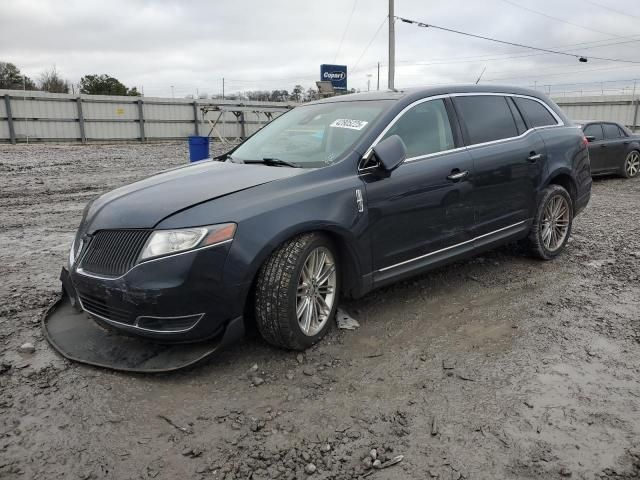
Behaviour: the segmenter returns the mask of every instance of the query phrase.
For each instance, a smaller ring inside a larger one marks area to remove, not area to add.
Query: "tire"
[[[625,178],[634,178],[639,174],[640,170],[640,153],[636,150],[631,150],[626,156],[621,171],[621,175]]]
[[[255,318],[258,329],[263,338],[272,345],[288,349],[303,350],[314,344],[324,336],[331,326],[338,305],[340,271],[335,247],[329,238],[319,233],[306,233],[287,241],[271,254],[259,271],[255,290]],[[299,309],[303,309],[301,317],[297,314]],[[320,271],[311,275],[311,269]],[[324,254],[326,264],[321,265]]]
[[[570,236],[574,213],[573,202],[568,192],[560,185],[552,184],[545,188],[542,193],[527,241],[530,251],[533,256],[543,260],[550,260],[556,257],[563,251]],[[553,220],[557,215],[553,212],[562,213],[554,223]],[[553,228],[554,224],[558,228]]]

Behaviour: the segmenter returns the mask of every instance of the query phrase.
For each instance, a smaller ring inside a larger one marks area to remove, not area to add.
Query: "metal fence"
[[[190,135],[207,135],[210,131],[210,121],[217,123],[212,135],[230,138],[243,138],[253,133],[270,120],[290,108],[293,104],[274,102],[247,102],[195,99],[173,99],[163,98],[53,94],[42,92],[0,90],[0,142],[74,142],[182,139]],[[590,97],[558,97],[554,99],[570,118],[577,120],[604,120],[621,122],[633,131],[639,130],[639,98],[629,95],[605,95]],[[201,108],[206,106],[209,112],[203,115]]]
[[[0,142],[68,142],[114,141],[182,139],[190,135],[207,135],[210,130],[210,121],[217,122],[213,136],[232,138],[241,138],[252,134],[270,120],[290,108],[291,104],[275,102],[245,102],[218,100],[88,95],[54,94],[43,92],[0,90]],[[209,113],[203,114],[202,107],[208,107]]]
[[[554,101],[559,105],[569,118],[576,120],[596,120],[613,121],[618,122],[626,126],[634,132],[640,128],[638,124],[639,106],[640,100],[637,96],[627,95],[603,95],[605,96],[579,97],[554,97]]]

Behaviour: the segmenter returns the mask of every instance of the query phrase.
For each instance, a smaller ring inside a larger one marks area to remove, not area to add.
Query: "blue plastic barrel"
[[[188,136],[189,150],[189,154],[190,162],[194,162],[209,158],[209,136]]]

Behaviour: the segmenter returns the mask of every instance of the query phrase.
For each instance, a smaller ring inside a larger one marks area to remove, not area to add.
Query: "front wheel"
[[[529,235],[528,240],[531,252],[535,257],[545,260],[551,260],[562,252],[570,236],[573,218],[573,202],[567,191],[561,185],[550,185],[543,190]]]
[[[622,175],[626,178],[632,178],[637,176],[640,170],[640,152],[635,150],[630,152],[629,152],[625,158],[625,160],[622,171]]]
[[[284,243],[269,257],[259,272],[256,287],[255,315],[258,329],[265,340],[276,346],[290,349],[301,350],[309,347],[322,338],[328,330],[337,307],[339,290],[339,269],[334,245],[327,236],[317,233],[308,233],[296,237]]]

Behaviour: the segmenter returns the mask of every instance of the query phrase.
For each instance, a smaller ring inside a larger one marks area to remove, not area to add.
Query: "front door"
[[[465,149],[457,148],[451,122],[443,99],[434,99],[419,103],[407,111],[392,125],[383,138],[393,135],[399,135],[407,147],[407,159],[395,170],[385,177],[375,170],[360,174],[366,186],[366,199],[370,221],[369,227],[375,273],[385,272],[382,276],[393,276],[395,272],[406,271],[420,266],[420,260],[431,253],[468,240],[474,217],[471,195],[473,174],[472,159]]]
[[[597,123],[587,125],[584,129],[584,135],[589,138],[589,143],[588,147],[591,169],[592,173],[608,170],[608,160],[607,145],[604,139],[602,124]]]

